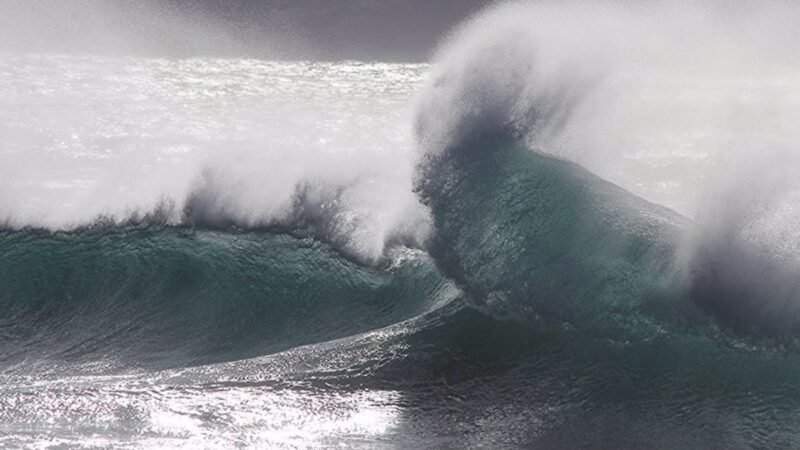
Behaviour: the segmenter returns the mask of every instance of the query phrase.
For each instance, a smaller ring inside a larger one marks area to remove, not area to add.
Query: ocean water
[[[800,75],[790,6],[732,12],[723,20],[707,9],[595,5],[515,4],[491,9],[456,29],[427,64],[283,61],[208,58],[168,59],[78,54],[2,53],[0,64],[0,446],[10,448],[632,448],[762,449],[800,447],[800,284],[798,214]]]

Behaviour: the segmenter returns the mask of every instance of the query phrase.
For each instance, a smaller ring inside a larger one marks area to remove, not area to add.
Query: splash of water
[[[735,239],[763,249],[766,253],[796,260],[800,234],[795,232],[800,216],[793,206],[800,190],[798,179],[800,133],[794,125],[800,120],[800,66],[797,62],[800,21],[796,5],[785,3],[766,4],[750,2],[697,4],[657,2],[637,5],[602,2],[538,2],[496,6],[457,29],[438,53],[436,65],[419,101],[415,132],[423,155],[430,156],[480,134],[502,129],[522,137],[533,149],[575,162],[645,198],[670,207],[698,221],[698,232],[687,238],[687,253],[708,239]]]

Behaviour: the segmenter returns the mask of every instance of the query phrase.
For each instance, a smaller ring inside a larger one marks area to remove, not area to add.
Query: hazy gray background
[[[145,0],[141,1],[87,0],[0,0],[0,50],[47,52],[78,52],[170,56],[246,56],[269,58],[328,60],[351,59],[393,61],[422,61],[427,59],[436,43],[449,28],[493,0],[229,0]]]

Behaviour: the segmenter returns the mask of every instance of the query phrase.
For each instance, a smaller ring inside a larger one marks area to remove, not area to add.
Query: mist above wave
[[[3,139],[0,148],[0,219],[6,226],[69,229],[87,225],[98,219],[121,222],[155,213],[169,223],[250,227],[304,223],[354,255],[371,261],[381,255],[386,240],[410,238],[424,228],[425,216],[410,189],[413,156],[406,106],[421,77],[424,66],[345,63],[278,63],[249,60],[192,59],[176,60],[33,55],[23,56],[4,55],[0,60],[0,69],[8,82],[0,86],[0,115]]]
[[[517,3],[492,7],[455,31],[439,51],[419,103],[415,127],[422,154],[430,157],[484,133],[503,131],[516,135],[538,151],[571,160],[645,198],[670,207],[698,220],[701,240],[710,235],[732,235],[767,252],[797,258],[799,213],[794,206],[800,186],[796,173],[800,173],[800,132],[795,125],[800,119],[800,46],[800,17],[796,4],[753,2],[690,4],[686,2],[650,2],[642,4],[603,2]]]

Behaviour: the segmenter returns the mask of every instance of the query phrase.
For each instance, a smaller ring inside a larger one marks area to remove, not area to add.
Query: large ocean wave
[[[100,434],[113,443],[166,446],[177,436],[192,445],[329,446],[353,444],[417,447],[518,446],[541,448],[772,448],[797,446],[800,295],[795,223],[794,130],[788,125],[800,110],[791,96],[789,78],[760,82],[770,70],[794,68],[787,58],[795,49],[770,47],[795,31],[778,6],[755,15],[736,9],[727,20],[711,20],[716,10],[685,6],[692,15],[664,3],[653,7],[546,3],[495,7],[458,30],[439,52],[430,79],[418,94],[412,138],[382,142],[383,126],[397,132],[402,113],[368,123],[360,115],[343,125],[324,108],[347,110],[349,87],[330,97],[331,84],[317,85],[297,73],[392,72],[386,67],[285,65],[262,67],[256,62],[196,61],[183,64],[144,61],[145,72],[194,74],[204,81],[187,88],[148,79],[132,61],[119,77],[146,77],[169,105],[197,96],[186,136],[173,124],[143,141],[125,138],[148,127],[123,121],[117,150],[162,142],[157,159],[184,151],[172,140],[188,138],[204,157],[142,168],[149,175],[178,170],[177,176],[149,177],[156,185],[143,193],[141,180],[105,191],[135,151],[72,180],[68,158],[24,154],[19,150],[34,141],[18,121],[7,125],[14,142],[0,156],[20,155],[19,173],[6,165],[0,191],[0,374],[0,443],[37,444],[36,429],[48,429],[63,442]],[[257,119],[264,106],[239,112],[243,129],[224,127],[229,109],[205,114],[214,97],[258,87],[236,75],[249,69],[294,80],[265,94],[279,99],[264,131]],[[99,60],[38,56],[28,69],[37,74],[49,63],[96,75]],[[25,163],[49,175],[51,158],[66,165],[67,185],[31,187],[20,180],[37,175]],[[316,89],[310,121],[290,128],[304,108],[286,105],[300,80]],[[97,151],[109,138],[105,128],[93,137],[89,160],[113,159]],[[366,95],[355,107],[381,116],[385,111]],[[713,35],[726,37],[700,49],[688,44]],[[12,193],[10,186],[37,194],[31,203]],[[723,72],[733,86],[709,89]],[[45,408],[36,395],[44,390],[57,407]],[[691,176],[665,182],[689,165]],[[763,67],[743,72],[758,54]],[[209,137],[209,122],[228,136]],[[298,428],[313,434],[297,444]],[[391,90],[385,79],[372,92]],[[70,122],[52,133],[75,130]],[[368,138],[352,140],[361,127]]]

